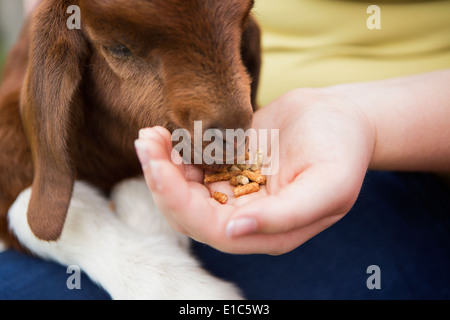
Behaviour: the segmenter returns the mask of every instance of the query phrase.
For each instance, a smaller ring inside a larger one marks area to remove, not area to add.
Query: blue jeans
[[[248,299],[450,299],[450,188],[433,175],[384,172],[369,172],[355,206],[343,219],[290,253],[278,257],[263,255],[232,255],[219,252],[203,244],[193,242],[193,252],[214,275],[236,283]],[[69,275],[65,267],[11,251],[0,254],[0,299],[109,299],[109,295],[83,275],[81,279],[81,290],[69,290],[65,284]],[[373,270],[368,266],[377,266]]]

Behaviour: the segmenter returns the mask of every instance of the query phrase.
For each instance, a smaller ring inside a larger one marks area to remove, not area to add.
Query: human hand
[[[290,92],[255,114],[254,129],[279,129],[279,172],[268,176],[267,183],[259,192],[235,199],[232,195],[225,206],[211,199],[210,191],[219,191],[231,195],[231,186],[225,182],[203,185],[203,170],[190,165],[174,165],[171,159],[172,146],[170,132],[160,127],[142,130],[136,149],[143,165],[145,177],[157,204],[173,228],[201,242],[206,243],[222,251],[233,253],[257,253],[282,254],[292,250],[341,219],[352,207],[357,198],[374,149],[375,137],[371,124],[358,106],[344,96],[328,93],[324,90],[303,89]]]
[[[26,15],[30,15],[31,13],[37,6],[41,1],[42,0],[23,0],[24,6],[24,10]]]

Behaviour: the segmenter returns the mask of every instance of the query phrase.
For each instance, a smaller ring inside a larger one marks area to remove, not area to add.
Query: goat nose
[[[223,146],[224,150],[228,145],[234,148],[233,140],[232,142],[229,138],[227,141],[227,133],[226,129],[220,128],[213,127],[209,128],[206,128],[204,134],[205,138],[210,139],[210,141],[214,141],[218,143],[223,142]]]
[[[245,131],[241,130],[236,131],[232,129],[227,130],[222,128],[210,128],[205,131],[205,136],[207,140],[214,141],[215,146],[220,147],[225,153],[225,158],[228,163],[234,163],[234,159],[239,159],[245,157],[245,154],[248,141]]]

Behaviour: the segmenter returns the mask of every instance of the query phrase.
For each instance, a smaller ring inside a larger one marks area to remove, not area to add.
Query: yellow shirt
[[[372,2],[353,0],[257,0],[254,13],[261,25],[263,32],[263,66],[261,84],[259,94],[259,103],[263,106],[291,89],[302,87],[317,87],[343,83],[377,80],[381,79],[450,68],[450,0],[436,1],[379,0]],[[380,9],[380,29],[368,29],[367,22],[373,13],[367,13],[368,6],[375,3]]]

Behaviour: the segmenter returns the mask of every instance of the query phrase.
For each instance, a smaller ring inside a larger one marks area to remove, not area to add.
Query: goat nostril
[[[205,130],[205,134],[204,136],[207,140],[212,141],[214,141],[216,143],[223,143],[223,148],[225,149],[227,145],[226,132],[226,130],[221,128],[210,128]]]
[[[248,141],[247,132],[242,129],[223,129],[223,127],[216,127],[206,126],[206,128],[202,130],[203,135],[202,140],[202,148],[200,149],[197,143],[197,148],[194,147],[196,151],[202,153],[204,163],[208,165],[215,164],[221,165],[226,164],[233,164],[237,162],[244,163],[239,161],[244,161],[248,147]],[[196,141],[199,139],[195,136]]]
[[[226,129],[220,128],[210,128],[205,130],[205,134],[204,136],[207,141],[215,142],[214,143],[216,147],[218,147],[222,146],[223,150],[230,150],[235,149],[236,145],[235,144],[235,136],[233,135],[230,136],[228,131]]]
[[[205,132],[207,132],[212,136],[220,138],[225,139],[226,131],[225,129],[213,127],[212,127],[205,129]]]
[[[214,142],[215,147],[222,147],[223,150],[234,154],[237,152],[245,153],[245,148],[247,144],[248,138],[244,130],[239,130],[237,131],[232,129],[228,130],[221,128],[210,128],[205,131],[205,138],[208,142]]]

